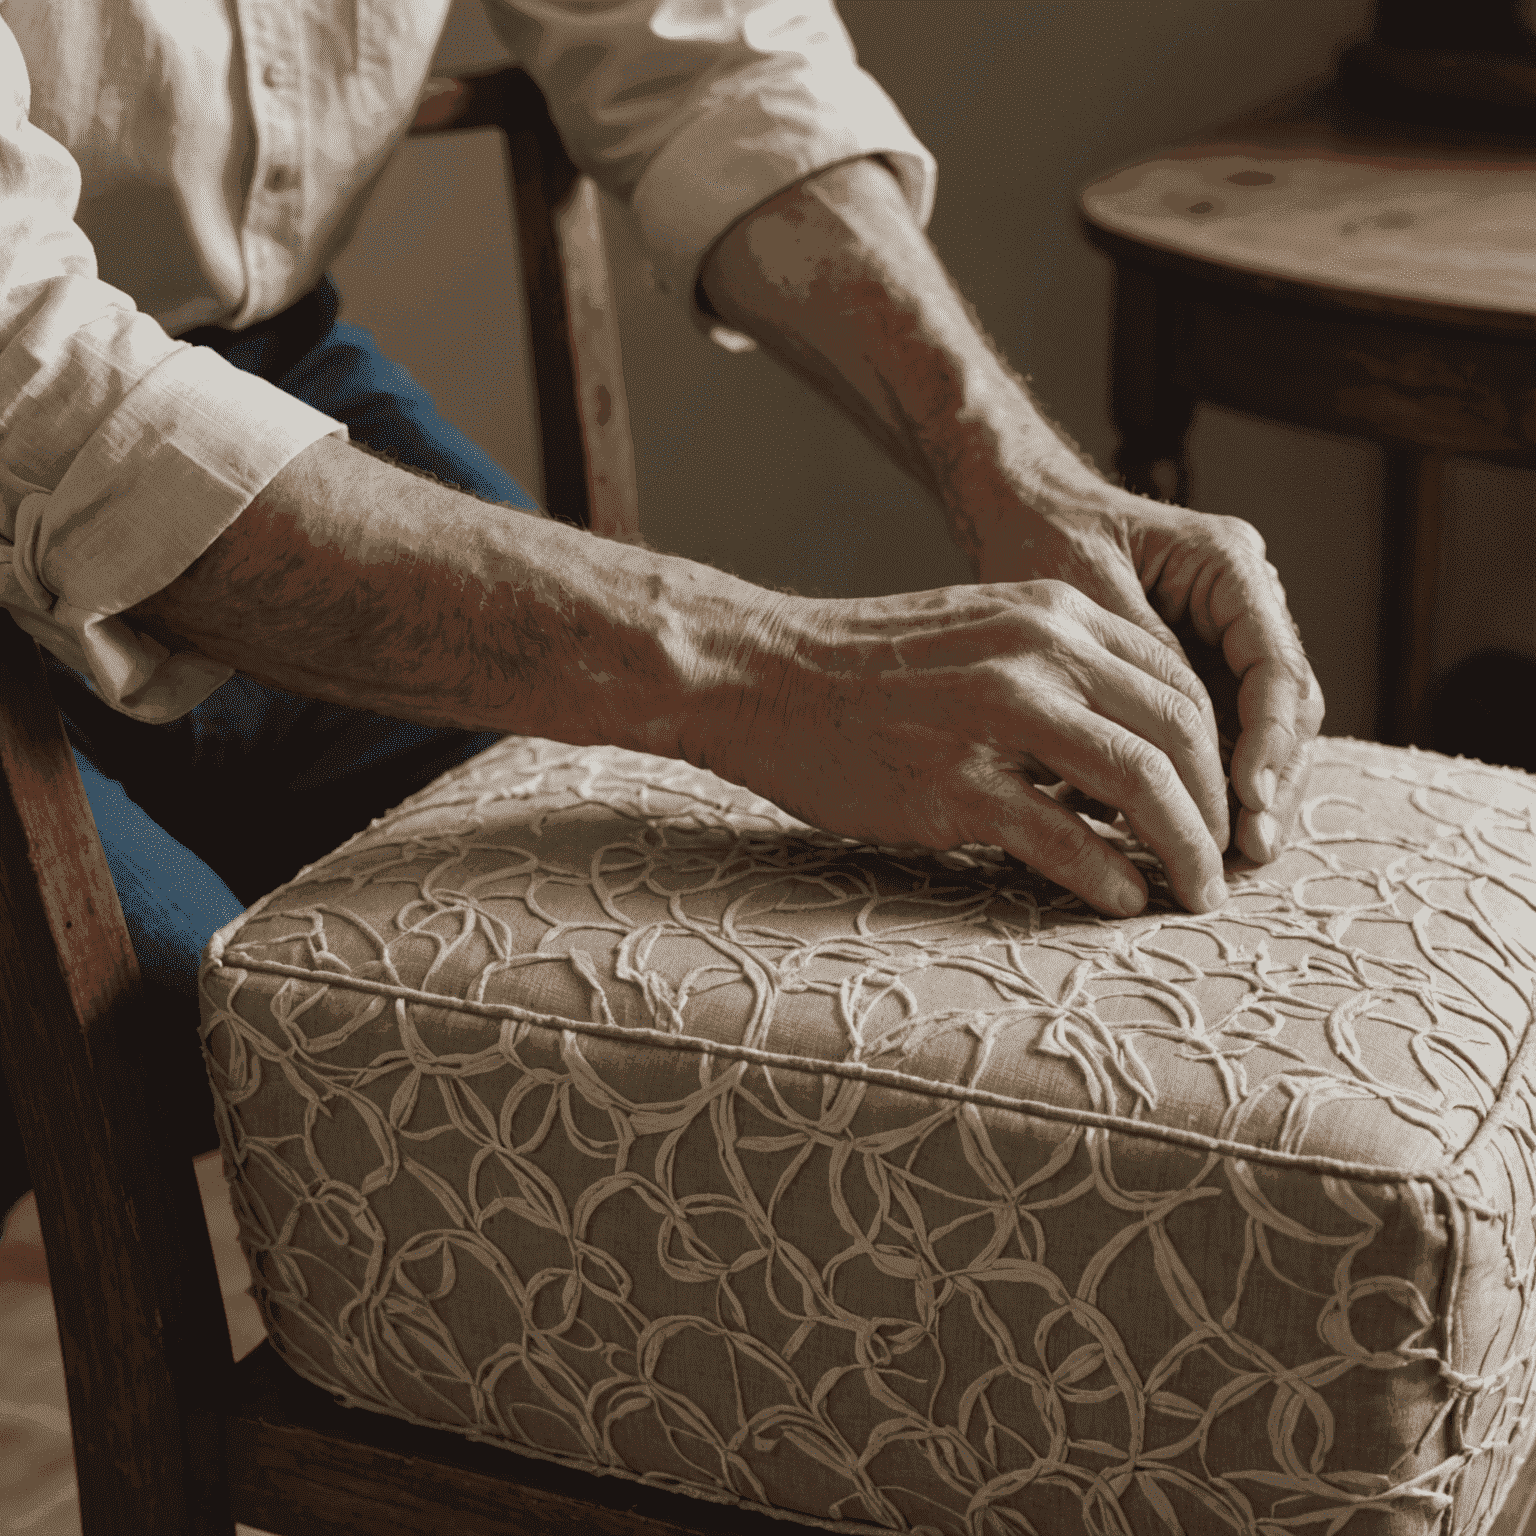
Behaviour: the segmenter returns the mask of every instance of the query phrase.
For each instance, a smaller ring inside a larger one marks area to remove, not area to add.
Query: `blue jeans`
[[[399,801],[499,739],[496,734],[431,729],[360,710],[320,703],[235,676],[183,717],[163,726],[140,723],[104,705],[69,668],[49,658],[49,673],[146,982],[163,1005],[161,1012],[195,1029],[196,974],[202,948],[216,929]],[[335,321],[337,297],[328,280],[319,288],[312,346],[278,345],[269,333],[211,333],[225,358],[347,424],[352,438],[487,500],[531,509],[537,504],[513,478],[440,416],[407,371],[385,360],[367,329]],[[218,1144],[202,1116],[191,1134],[194,1152]]]

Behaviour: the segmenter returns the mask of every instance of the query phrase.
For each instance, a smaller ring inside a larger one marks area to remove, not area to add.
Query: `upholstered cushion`
[[[1144,853],[1156,899],[1141,918],[1108,922],[1011,859],[883,852],[813,832],[746,792],[670,759],[511,738],[416,796],[216,935],[202,971],[203,1033],[241,1236],[270,1338],[293,1368],[343,1401],[566,1461],[828,1524],[949,1533],[1482,1532],[1530,1442],[1534,1120],[1530,1080],[1536,781],[1509,770],[1336,739],[1318,744],[1300,842],[1271,867],[1231,874],[1227,908],[1197,917],[1173,907]]]

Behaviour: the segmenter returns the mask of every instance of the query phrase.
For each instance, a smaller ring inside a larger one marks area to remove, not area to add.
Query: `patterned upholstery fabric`
[[[1140,919],[1109,922],[995,849],[939,856],[863,847],[810,830],[739,788],[673,760],[512,737],[404,804],[216,935],[202,971],[203,1034],[241,1237],[269,1335],[292,1368],[352,1406],[836,1528],[958,1533],[1485,1533],[1532,1438],[1533,1231],[1532,954],[1536,946],[1536,779],[1462,760],[1341,740],[1319,742],[1299,844],[1268,868],[1232,872],[1229,906],[1207,917],[1177,910],[1142,851],[1156,899]]]

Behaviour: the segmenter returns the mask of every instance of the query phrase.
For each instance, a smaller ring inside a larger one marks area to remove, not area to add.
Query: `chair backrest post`
[[[194,1171],[146,1112],[164,1053],[179,1046],[165,1022],[146,1016],[139,971],[86,797],[34,643],[8,616],[0,616],[0,1056],[34,1182],[67,1382],[83,1531],[133,1531],[165,1536],[230,1536],[221,1397],[234,1365],[218,1279]],[[198,1049],[190,1023],[179,1049]]]
[[[640,537],[638,487],[614,296],[607,263],[596,186],[572,163],[540,89],[524,69],[510,66],[448,84],[424,106],[412,131],[417,137],[495,125],[502,129],[521,265],[544,478],[544,506],[555,517],[611,538],[632,542]]]

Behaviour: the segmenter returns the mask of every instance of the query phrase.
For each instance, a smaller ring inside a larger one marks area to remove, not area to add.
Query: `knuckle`
[[[1038,651],[1042,646],[1061,642],[1082,620],[1084,597],[1068,583],[1049,578],[1029,584],[1029,599],[1011,606],[1000,615],[1008,644],[1015,651]]]
[[[1160,701],[1163,717],[1167,725],[1180,736],[1190,739],[1198,739],[1205,735],[1205,721],[1203,713],[1187,694],[1174,687],[1164,691]]]
[[[1056,578],[1045,578],[1036,583],[1048,607],[1061,612],[1075,611],[1081,602],[1081,594],[1069,582]]]
[[[1027,710],[1020,686],[1020,679],[1014,674],[1009,651],[1001,651],[970,664],[963,678],[954,679],[956,687],[963,691],[964,702],[972,711],[974,720],[981,723],[1010,722]]]
[[[1139,738],[1126,734],[1115,741],[1108,751],[1114,772],[1126,785],[1128,801],[1135,801],[1147,794],[1160,797],[1168,789],[1172,770],[1167,758],[1156,748]]]
[[[1069,872],[1083,867],[1092,857],[1092,844],[1096,839],[1095,835],[1083,820],[1074,813],[1061,816],[1052,816],[1036,839],[1036,850],[1039,867],[1048,871]]]

